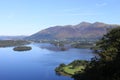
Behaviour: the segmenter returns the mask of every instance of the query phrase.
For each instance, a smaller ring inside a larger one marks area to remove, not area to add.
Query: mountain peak
[[[92,24],[94,28],[95,27],[97,26],[98,27],[102,27],[109,26],[109,24],[107,24],[100,22],[95,22]]]
[[[92,24],[89,22],[84,21],[79,24]]]
[[[101,22],[95,22],[92,24],[104,24],[105,26],[105,23]]]
[[[97,38],[101,38],[105,33],[106,35],[107,31],[106,29],[109,28],[114,28],[115,26],[116,25],[111,25],[100,22],[91,23],[87,22],[81,22],[81,23],[77,25],[73,25],[57,26],[51,27],[46,29],[34,34],[27,38],[30,39],[38,39],[36,40],[45,39],[71,39],[78,38],[76,39],[83,38],[95,38],[93,39]],[[118,26],[117,24],[116,27]]]
[[[74,26],[78,28],[81,27],[85,27],[91,25],[91,23],[83,21],[84,22],[82,22],[78,24]]]

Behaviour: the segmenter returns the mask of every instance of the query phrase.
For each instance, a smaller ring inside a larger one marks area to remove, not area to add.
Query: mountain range
[[[21,40],[25,38],[26,37],[28,36],[0,36],[0,40]]]
[[[49,27],[49,28],[42,30],[30,36],[25,38],[25,39],[32,40],[33,40],[50,39],[48,40],[52,39],[56,39],[60,40],[67,39],[79,39],[83,38],[88,39],[95,39],[100,38],[105,34],[107,33],[109,29],[114,28],[120,25],[108,24],[107,24],[100,22],[91,23],[87,22],[82,22],[76,25],[72,25],[58,26]]]

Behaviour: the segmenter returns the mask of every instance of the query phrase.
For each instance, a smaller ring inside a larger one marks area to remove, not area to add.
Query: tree
[[[99,45],[100,53],[99,54],[102,60],[105,61],[111,61],[115,59],[117,55],[117,54],[120,50],[120,27],[116,28],[113,29],[100,40],[97,45]]]
[[[120,80],[120,68],[119,70],[120,66],[120,27],[116,28],[115,28],[111,30],[105,35],[103,37],[97,44],[98,48],[99,46],[99,51],[97,51],[100,57],[100,59],[98,59],[94,58],[91,62],[86,68],[84,73],[80,74],[82,73],[78,73],[73,76],[75,79],[76,80]]]

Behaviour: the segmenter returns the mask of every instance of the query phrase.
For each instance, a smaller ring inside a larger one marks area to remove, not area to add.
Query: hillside
[[[26,37],[28,36],[0,36],[0,40],[21,40],[25,38]]]
[[[95,39],[100,38],[105,34],[106,34],[108,29],[111,28],[117,27],[118,25],[107,24],[99,22],[92,23],[86,22],[81,22],[80,24],[74,25],[58,26],[51,27],[40,31],[28,37],[26,37],[26,39],[33,40],[48,39],[60,39],[58,40],[67,39],[79,39],[83,38],[88,39]]]

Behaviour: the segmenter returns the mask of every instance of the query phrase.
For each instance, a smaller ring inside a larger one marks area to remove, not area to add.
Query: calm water
[[[87,60],[91,60],[89,59],[96,55],[92,54],[92,51],[88,49],[70,49],[66,51],[55,51],[49,50],[45,48],[41,48],[39,47],[51,46],[48,44],[33,44],[29,46],[33,47],[31,51],[21,52],[16,52],[12,50],[13,48],[14,47],[4,48],[0,48],[0,80],[73,80],[72,78],[64,76],[60,76],[56,75],[55,70],[54,72],[55,67],[56,67],[61,63],[66,63],[66,64],[71,62],[72,61],[76,59]]]

